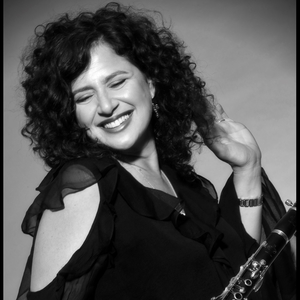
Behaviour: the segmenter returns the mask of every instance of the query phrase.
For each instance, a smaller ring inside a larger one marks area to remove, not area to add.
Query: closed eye
[[[110,88],[116,88],[120,87],[125,83],[126,79],[124,79],[117,81],[112,83],[112,84],[109,85]]]
[[[94,95],[87,95],[89,96],[84,96],[77,99],[75,99],[75,102],[76,104],[85,103],[89,102],[90,98]]]

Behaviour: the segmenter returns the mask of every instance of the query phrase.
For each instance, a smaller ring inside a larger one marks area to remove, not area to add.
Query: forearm
[[[261,167],[259,164],[255,167],[244,170],[234,170],[233,181],[238,198],[245,199],[253,199],[258,198],[262,195],[261,176]],[[252,237],[258,242],[260,242],[261,231],[262,221],[262,205],[251,207],[240,207],[241,220],[248,234]]]

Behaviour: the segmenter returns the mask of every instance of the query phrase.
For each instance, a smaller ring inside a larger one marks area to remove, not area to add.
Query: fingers
[[[227,120],[225,118],[221,118],[221,119],[214,121],[217,123],[223,122]]]
[[[222,106],[218,103],[215,106],[215,110],[216,122],[221,122],[226,120],[229,119],[228,115],[227,115]]]

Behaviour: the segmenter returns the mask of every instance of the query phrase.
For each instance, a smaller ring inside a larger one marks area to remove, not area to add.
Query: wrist
[[[236,191],[238,198],[243,199],[255,199],[260,197],[262,193],[261,180],[261,164],[257,165],[257,166],[245,169],[245,168],[241,169],[241,168],[233,170],[233,181]]]
[[[249,198],[245,199],[246,198],[239,198],[239,206],[242,207],[250,207],[261,206],[263,203],[263,194],[261,194],[261,196],[257,198],[251,198],[253,199]]]
[[[232,168],[234,175],[242,175],[246,176],[258,174],[259,174],[260,177],[261,167],[261,159],[258,159],[254,161],[253,162],[242,165],[241,166],[237,165],[232,166]]]

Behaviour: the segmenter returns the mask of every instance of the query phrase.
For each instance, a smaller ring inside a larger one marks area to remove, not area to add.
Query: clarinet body
[[[296,204],[293,204],[289,199],[285,203],[291,207],[285,215],[280,220],[267,238],[260,246],[253,255],[249,258],[245,264],[240,267],[240,270],[237,275],[230,280],[229,284],[219,296],[211,298],[211,300],[247,300],[252,291],[257,292],[262,285],[264,277],[270,266],[274,261],[285,246],[296,233]]]

